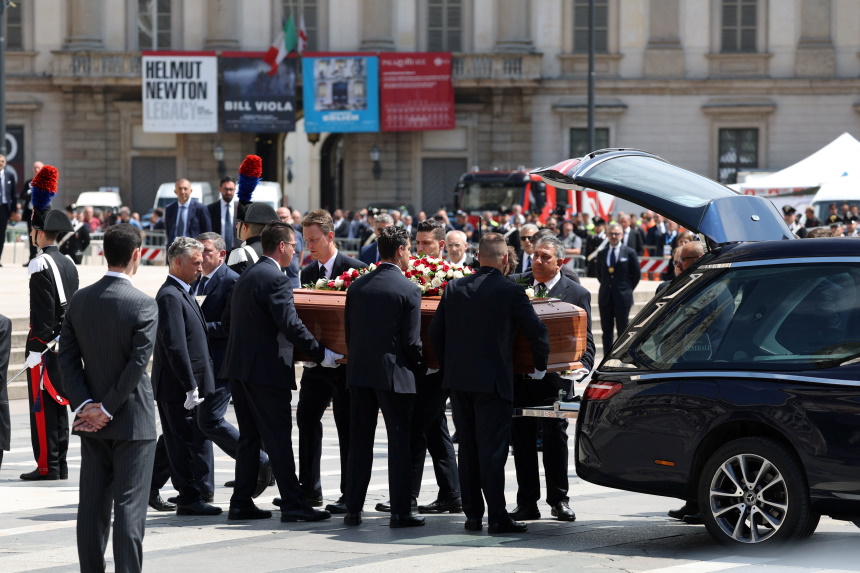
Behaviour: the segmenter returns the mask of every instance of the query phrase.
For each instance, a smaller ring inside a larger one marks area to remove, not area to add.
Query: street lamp
[[[214,145],[212,151],[214,159],[218,162],[218,170],[219,178],[222,179],[226,176],[226,167],[224,161],[224,155],[225,155],[223,146],[219,142]]]
[[[376,180],[380,180],[382,170],[380,162],[380,158],[381,152],[380,148],[375,144],[370,148],[370,157],[373,164],[372,170],[373,176]]]
[[[287,183],[292,183],[293,179],[292,167],[294,163],[293,159],[289,156],[285,159],[285,163],[287,170],[287,176],[286,174]]]

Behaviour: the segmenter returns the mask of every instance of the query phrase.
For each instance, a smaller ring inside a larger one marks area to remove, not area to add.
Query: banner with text
[[[454,92],[452,78],[452,62],[451,53],[409,53],[393,52],[380,54],[380,94],[382,131],[414,131],[455,129],[455,118]]]
[[[355,132],[379,132],[378,57],[364,53],[312,53],[304,52],[302,58],[303,90],[305,129],[307,133],[334,132],[340,133]]]
[[[142,74],[143,132],[168,133],[218,133],[217,57],[214,52],[161,52],[143,51],[142,56]]]
[[[263,59],[264,52],[222,52],[221,68],[222,82],[221,105],[221,118],[224,131],[262,133],[290,132],[295,130],[295,121],[297,58],[288,56],[279,65],[274,75],[269,75],[270,67]]]

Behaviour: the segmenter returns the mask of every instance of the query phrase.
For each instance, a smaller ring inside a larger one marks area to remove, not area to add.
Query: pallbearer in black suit
[[[191,285],[201,271],[203,245],[193,238],[179,236],[168,248],[169,276],[156,295],[158,307],[158,328],[153,360],[152,377],[173,484],[179,493],[176,500],[177,515],[218,515],[222,509],[202,501],[202,495],[208,488],[204,481],[211,472],[210,457],[197,430],[196,413],[192,411],[206,395],[214,391],[213,367],[207,340],[204,317],[191,292]]]
[[[226,245],[226,249],[228,253],[239,243],[236,240],[236,208],[239,202],[235,200],[236,186],[236,182],[230,177],[225,177],[221,179],[219,190],[221,197],[219,200],[207,205],[212,228],[212,232],[220,235],[223,239]]]
[[[263,258],[245,271],[236,283],[231,300],[228,345],[220,376],[230,379],[233,399],[240,435],[236,460],[236,473],[234,491],[230,504],[229,519],[250,519],[271,517],[271,513],[257,508],[251,500],[257,477],[261,440],[265,444],[281,496],[281,522],[322,520],[330,517],[330,512],[314,510],[306,503],[296,475],[291,438],[292,423],[290,406],[292,390],[296,388],[292,348],[297,347],[323,367],[336,367],[336,360],[343,356],[321,346],[307,330],[295,312],[292,286],[281,268],[289,265],[295,246],[294,228],[278,221],[265,226],[262,235]]]
[[[508,453],[508,443],[513,413],[513,347],[517,332],[521,329],[531,344],[535,370],[530,376],[540,380],[546,371],[549,346],[547,329],[539,320],[522,286],[507,279],[502,273],[508,262],[508,251],[503,235],[487,232],[481,238],[478,256],[481,267],[476,273],[448,283],[430,326],[430,338],[436,355],[440,357],[445,387],[450,389],[453,412],[459,438],[459,473],[467,531],[481,530],[486,500],[490,533],[524,532],[527,526],[510,518],[506,510],[504,468]]]
[[[203,246],[202,275],[192,286],[192,293],[198,301],[205,320],[205,327],[213,364],[213,370],[216,374],[214,388],[196,408],[196,418],[199,429],[207,438],[235,460],[237,452],[239,436],[238,429],[225,419],[231,396],[229,380],[218,377],[226,353],[228,333],[221,320],[239,276],[225,264],[227,247],[223,238],[215,232],[202,234],[196,238]],[[272,476],[268,456],[261,450],[257,486],[253,497],[257,497],[266,489]]]
[[[59,252],[56,243],[58,234],[72,230],[71,222],[61,210],[50,210],[50,199],[56,193],[58,174],[53,166],[44,166],[33,180],[33,205],[31,241],[41,252],[28,264],[30,300],[30,330],[26,344],[27,356],[26,360],[30,406],[31,436],[37,469],[19,476],[25,480],[45,480],[68,479],[66,459],[69,436],[68,402],[62,387],[61,372],[57,364],[55,338],[59,335],[68,302],[79,287],[78,271],[70,259]]]
[[[105,571],[104,555],[110,531],[112,507],[114,512],[113,555],[116,571],[137,572],[142,568],[142,541],[144,536],[150,473],[154,457],[156,433],[153,392],[146,370],[155,342],[158,313],[156,302],[131,285],[140,261],[141,233],[132,225],[114,225],[105,230],[103,247],[109,270],[101,280],[78,291],[72,299],[63,325],[59,359],[71,405],[78,414],[73,428],[81,438],[81,473],[77,522],[77,541],[81,570],[86,572]]]
[[[511,431],[518,488],[516,509],[510,514],[514,520],[529,520],[541,518],[537,503],[540,497],[540,480],[537,453],[538,430],[542,429],[543,461],[546,483],[546,501],[551,507],[551,515],[561,521],[575,521],[575,513],[569,508],[568,451],[568,421],[564,419],[542,419],[530,417],[518,417],[513,420]],[[544,236],[536,243],[532,272],[509,277],[515,282],[530,285],[537,295],[560,299],[584,309],[588,315],[586,350],[581,360],[584,368],[590,370],[594,362],[595,347],[591,327],[591,299],[589,291],[566,276],[562,271],[565,249],[564,242],[552,236]],[[557,373],[548,373],[542,380],[535,380],[523,375],[516,375],[514,386],[514,407],[551,405],[559,398],[559,390],[564,390],[568,399],[573,397],[572,383],[564,379]]]
[[[403,227],[388,226],[379,233],[377,243],[381,262],[376,269],[354,282],[347,291],[345,314],[345,332],[349,353],[347,368],[347,382],[350,389],[351,412],[350,447],[347,471],[346,493],[348,512],[343,520],[346,525],[359,525],[372,470],[374,436],[380,409],[385,422],[388,439],[388,469],[391,515],[389,527],[407,527],[424,525],[424,518],[411,513],[411,473],[409,429],[416,389],[415,375],[425,371],[420,334],[420,314],[421,290],[402,273],[408,266],[411,245],[408,233]]]
[[[333,514],[347,512],[344,497],[347,474],[346,467],[349,449],[349,394],[346,388],[346,367],[340,366],[330,370],[308,364],[304,368],[295,420],[299,431],[299,480],[304,494],[311,505],[322,503],[322,491],[320,469],[322,446],[322,426],[321,419],[327,407],[331,402],[339,439],[341,473],[340,478],[341,497],[334,503],[327,505],[326,509]],[[308,212],[301,222],[305,241],[313,262],[301,270],[301,285],[313,284],[320,280],[334,280],[346,271],[368,267],[365,263],[338,252],[335,241],[334,223],[331,216],[325,209]]]
[[[630,310],[633,304],[633,292],[641,277],[639,263],[635,251],[621,244],[624,229],[618,224],[609,224],[606,234],[609,243],[596,254],[596,276],[600,284],[598,299],[603,341],[603,354],[609,353],[615,338],[614,329],[620,335],[628,323]]]

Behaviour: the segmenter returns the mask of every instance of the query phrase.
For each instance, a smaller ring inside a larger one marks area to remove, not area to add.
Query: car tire
[[[760,437],[749,437],[734,440],[720,447],[707,461],[699,477],[698,498],[704,524],[711,535],[722,544],[734,547],[772,545],[803,539],[813,534],[821,516],[812,510],[805,473],[795,455],[777,441]]]

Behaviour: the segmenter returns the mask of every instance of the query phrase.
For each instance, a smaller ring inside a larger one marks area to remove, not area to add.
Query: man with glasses
[[[531,269],[534,252],[534,237],[539,230],[537,226],[533,224],[525,224],[519,229],[520,247],[521,251],[520,262],[517,267],[516,272],[521,273],[526,273]]]
[[[704,247],[701,241],[693,241],[678,248],[673,263],[676,269],[676,276],[684,272],[704,255]],[[668,280],[661,283],[656,289],[655,296],[668,287],[672,280]]]
[[[620,335],[627,326],[630,310],[633,304],[633,292],[641,277],[639,263],[635,250],[621,244],[623,233],[622,225],[613,223],[608,226],[606,234],[609,243],[597,253],[597,278],[600,284],[598,301],[601,323],[604,355],[609,352],[615,339],[614,330]]]

